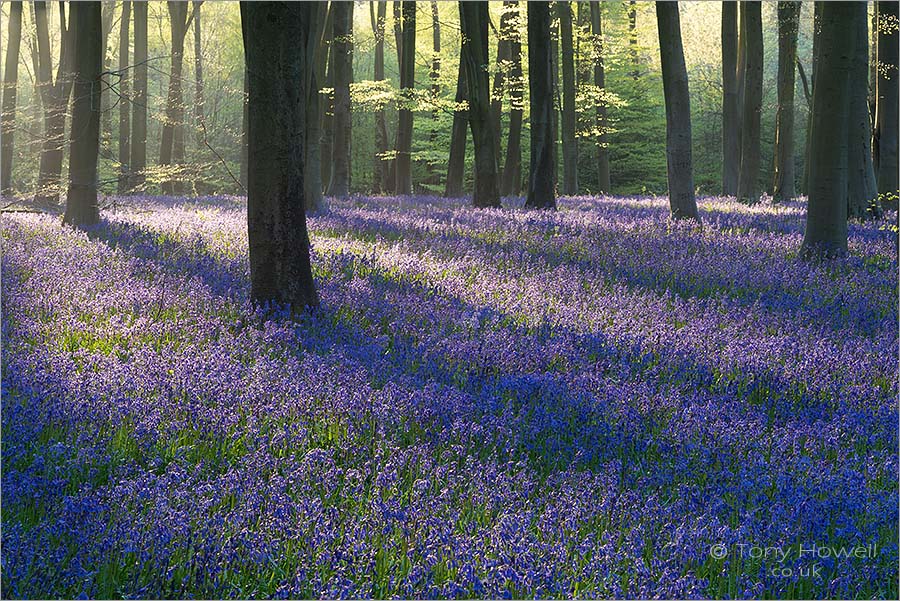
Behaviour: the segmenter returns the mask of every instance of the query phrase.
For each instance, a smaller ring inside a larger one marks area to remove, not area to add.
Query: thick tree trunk
[[[556,159],[556,144],[553,128],[553,64],[551,52],[551,17],[549,4],[545,2],[527,2],[527,28],[529,73],[530,131],[530,167],[528,189],[525,207],[535,209],[556,209],[555,187]]]
[[[761,147],[760,142],[760,125],[762,98],[763,49],[761,7],[759,0],[748,0],[741,3],[741,18],[746,22],[742,30],[746,35],[746,60],[744,72],[744,94],[742,106],[741,145],[741,163],[739,176],[737,197],[740,201],[755,204],[760,199],[759,178]]]
[[[514,195],[518,196],[521,192],[521,137],[524,101],[524,86],[521,56],[521,43],[519,25],[520,10],[518,0],[505,0],[506,10],[510,16],[509,26],[509,38],[511,67],[507,84],[510,92],[510,100],[511,104],[509,130],[504,166],[501,178],[501,196]]]
[[[598,174],[598,192],[608,194],[611,189],[611,185],[607,128],[607,108],[604,100],[599,100],[596,104],[596,124],[598,131],[596,158]],[[593,44],[592,52],[593,56],[593,72],[594,84],[598,90],[606,90],[603,55],[603,41],[601,7],[601,3],[595,0],[590,3]]]
[[[375,111],[375,121],[376,129],[375,133],[376,151],[373,167],[373,191],[377,193],[388,191],[393,188],[393,182],[389,178],[389,161],[385,158],[389,150],[389,141],[386,124],[386,117],[384,108],[380,105]],[[385,0],[373,0],[370,4],[370,13],[375,40],[374,73],[374,81],[381,81],[385,80],[384,57],[384,45],[386,25],[386,12],[387,4]]]
[[[132,106],[132,116],[130,162],[130,186],[132,190],[142,188],[145,181],[144,171],[146,167],[147,114],[148,58],[148,5],[144,2],[133,2],[134,20],[134,92]]]
[[[312,66],[307,50],[315,7],[314,3],[262,2],[241,2],[242,29],[249,82],[249,109],[248,229],[252,299],[260,304],[274,303],[288,306],[294,314],[319,304],[312,277],[305,211],[303,162],[306,131],[305,87],[308,71]]]
[[[557,0],[556,4],[560,27],[560,39],[562,54],[561,64],[562,68],[563,91],[562,114],[563,174],[563,195],[578,195],[578,156],[576,135],[577,131],[577,118],[575,106],[575,97],[576,91],[574,57],[572,12],[570,1]]]
[[[853,56],[856,50],[856,35],[858,29],[853,21],[860,13],[855,7],[855,2],[822,2],[820,37],[814,77],[812,125],[810,144],[810,173],[806,228],[801,253],[808,257],[828,257],[843,254],[847,248],[847,208],[848,152]]]
[[[351,127],[350,86],[352,78],[353,36],[353,2],[348,0],[339,0],[332,3],[333,17],[333,40],[332,51],[334,55],[334,110],[332,160],[333,165],[331,178],[328,189],[328,195],[339,198],[349,197],[350,179]]]
[[[900,72],[898,72],[898,51],[900,51],[900,31],[898,31],[898,2],[879,0],[877,6],[879,21],[877,44],[879,75],[877,80],[876,119],[876,138],[878,142],[878,167],[877,180],[879,193],[884,195],[884,207],[897,208],[898,182],[898,130],[898,112],[900,105]]]
[[[184,48],[184,39],[189,25],[188,18],[189,3],[170,0],[167,4],[170,24],[171,59],[165,120],[162,128],[159,164],[166,169],[162,184],[163,194],[178,195],[183,193],[182,173],[179,171],[184,159],[184,107],[182,83]]]
[[[860,219],[879,216],[882,208],[876,203],[878,194],[875,172],[871,152],[871,126],[868,103],[868,48],[867,7],[864,2],[855,3],[856,15],[852,25],[856,27],[855,38],[855,49],[851,71],[848,139],[848,216]]]
[[[103,62],[101,2],[78,2],[71,5],[70,22],[76,33],[74,52],[75,79],[69,157],[69,182],[64,223],[82,227],[90,226],[99,222],[99,212],[97,200],[97,170],[100,136],[101,91],[100,78]]]
[[[22,1],[14,1],[9,4],[10,9],[2,95],[2,116],[0,116],[0,160],[0,194],[12,194],[12,179],[11,175],[13,160],[15,119],[17,90],[17,77],[22,25]]]
[[[202,0],[193,0],[194,14],[193,32],[194,44],[195,88],[194,108],[196,124],[196,143],[199,149],[204,148],[206,136],[204,132],[205,122],[205,96],[202,59],[201,26],[201,10]]]
[[[794,125],[795,66],[796,62],[797,42],[801,3],[780,1],[778,5],[778,19],[779,47],[777,85],[778,103],[776,117],[773,199],[777,202],[791,200],[795,195],[794,155],[793,151]]]
[[[413,122],[413,113],[408,104],[410,95],[415,86],[415,58],[416,4],[414,0],[403,0],[402,5],[402,28],[400,49],[401,53],[400,70],[401,106],[398,112],[398,126],[396,144],[396,193],[400,195],[412,195],[412,181],[411,158]]]
[[[656,3],[660,50],[666,112],[666,140],[668,189],[671,215],[675,218],[690,218],[699,220],[694,189],[692,165],[692,139],[689,86],[681,36],[678,2],[661,1]]]
[[[241,129],[241,142],[240,171],[239,178],[245,194],[247,187],[247,177],[249,157],[248,142],[248,127],[249,117],[248,113],[249,87],[249,79],[246,68],[246,60],[245,62],[243,76],[242,118]]]
[[[722,5],[722,29],[721,33],[722,55],[723,103],[722,135],[723,153],[722,178],[722,194],[728,196],[735,196],[737,192],[740,163],[740,112],[738,82],[738,3],[731,0],[723,0]]]
[[[131,2],[127,0],[122,3],[122,12],[120,24],[118,60],[120,97],[118,98],[119,108],[118,154],[119,170],[117,189],[117,194],[126,194],[130,183],[129,157],[130,151],[129,137],[130,133],[130,74],[129,31],[131,12]]]
[[[307,69],[306,136],[304,146],[304,180],[306,211],[310,213],[321,211],[325,209],[324,189],[322,181],[321,147],[322,131],[321,112],[323,105],[320,93],[320,81],[324,78],[323,55],[325,51],[326,28],[333,24],[329,2],[321,2],[315,4],[315,9],[310,15],[314,22],[310,29],[313,33],[308,40],[307,56],[312,68]]]
[[[452,198],[463,196],[464,192],[465,159],[467,138],[468,116],[468,110],[460,107],[468,105],[468,94],[465,71],[465,64],[461,56],[458,71],[458,76],[455,99],[455,107],[451,133],[448,168],[444,196]]]

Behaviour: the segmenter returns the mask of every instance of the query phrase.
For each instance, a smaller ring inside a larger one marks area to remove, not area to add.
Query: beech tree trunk
[[[129,156],[130,152],[130,107],[129,103],[130,93],[130,75],[129,30],[131,14],[131,1],[125,0],[122,5],[122,12],[120,24],[118,57],[119,81],[119,117],[118,152],[119,172],[117,186],[117,193],[121,195],[127,192],[130,182]]]
[[[12,172],[17,89],[17,77],[22,25],[22,1],[15,1],[10,3],[10,12],[8,25],[7,48],[5,59],[3,87],[2,94],[2,115],[0,115],[0,170],[0,193],[7,195],[12,193]]]
[[[868,26],[867,5],[860,1],[854,5],[856,15],[852,22],[856,30],[854,35],[855,48],[851,70],[849,119],[848,134],[848,190],[847,194],[848,210],[848,217],[864,219],[881,215],[881,207],[876,203],[878,194],[875,172],[871,152],[871,126],[868,101]]]
[[[324,78],[324,60],[323,55],[327,50],[325,45],[326,28],[332,24],[330,4],[326,2],[315,3],[315,9],[309,14],[315,23],[310,27],[313,34],[309,37],[307,51],[308,63],[313,66],[307,69],[307,95],[306,110],[307,127],[305,143],[304,168],[305,172],[304,181],[306,209],[307,213],[322,211],[325,207],[321,157],[322,123],[321,115],[323,104],[320,92],[320,83]]]
[[[605,101],[601,100],[596,103],[596,124],[598,131],[596,158],[598,174],[598,192],[608,194],[611,190],[611,186],[607,127],[607,109]],[[593,0],[590,4],[592,34],[593,38],[592,51],[593,58],[594,84],[598,90],[606,91],[603,53],[603,37],[602,28],[601,5],[597,0]]]
[[[801,7],[801,3],[780,1],[777,8],[778,16],[779,47],[777,85],[778,103],[776,115],[773,198],[775,202],[791,200],[795,195],[794,152],[794,121],[795,71],[798,29]]]
[[[656,7],[666,113],[666,140],[668,192],[672,218],[689,218],[699,220],[695,197],[692,166],[692,142],[690,100],[687,73],[682,44],[678,2],[658,1]]]
[[[246,193],[247,185],[247,176],[249,156],[248,151],[248,137],[247,133],[249,118],[248,113],[249,85],[249,79],[246,69],[246,59],[243,76],[242,118],[241,131],[241,143],[240,172],[239,177],[244,193]]]
[[[201,10],[202,0],[193,0],[193,7],[194,21],[193,25],[194,47],[195,85],[195,89],[194,110],[197,129],[195,138],[198,148],[204,148],[205,134],[203,130],[205,123],[205,96],[202,61],[201,24]]]
[[[411,159],[413,119],[413,113],[408,104],[408,98],[415,85],[415,50],[416,4],[414,0],[403,0],[402,5],[402,32],[400,71],[401,106],[398,112],[398,126],[396,146],[396,193],[400,195],[412,195],[412,182]]]
[[[757,203],[760,197],[759,176],[761,148],[760,139],[760,125],[762,94],[763,49],[761,7],[759,0],[747,0],[741,3],[741,18],[745,25],[741,28],[746,37],[746,48],[744,72],[744,92],[742,105],[741,146],[741,161],[738,185],[738,200],[752,204]]]
[[[519,26],[519,20],[520,10],[518,0],[506,0],[504,6],[509,15],[508,29],[511,67],[507,83],[510,93],[511,108],[509,129],[504,166],[501,178],[501,196],[514,195],[518,196],[521,192],[521,135],[524,103],[523,92],[524,83],[521,56],[521,42]]]
[[[465,71],[465,63],[461,58],[458,70],[454,115],[451,132],[451,139],[447,175],[444,196],[452,198],[464,196],[465,156],[466,152],[468,117],[468,109],[462,106],[468,107],[468,95]]]
[[[491,95],[491,116],[496,129],[496,134],[494,139],[495,149],[495,156],[499,159],[502,154],[502,108],[511,53],[510,39],[512,34],[511,30],[513,10],[509,8],[509,0],[504,0],[503,9],[501,13],[497,47],[495,70]]]
[[[183,194],[184,189],[180,167],[184,162],[184,106],[182,80],[185,35],[190,25],[188,10],[190,3],[170,0],[167,4],[170,28],[171,57],[165,120],[162,128],[159,164],[166,169],[162,185],[163,194],[176,195]]]
[[[134,89],[133,100],[131,104],[132,116],[130,162],[129,166],[130,178],[130,186],[131,190],[143,188],[145,180],[147,127],[148,49],[148,3],[137,1],[133,3],[134,23]]]
[[[578,194],[578,156],[576,135],[577,131],[577,119],[575,107],[575,96],[576,92],[574,54],[572,12],[570,1],[557,0],[556,5],[560,26],[560,39],[562,54],[561,64],[562,68],[563,96],[562,101],[563,187],[563,194],[572,196]]]
[[[722,5],[722,30],[721,35],[722,53],[723,102],[722,139],[723,149],[722,182],[722,194],[728,196],[736,196],[740,166],[740,109],[738,85],[738,3],[731,0],[723,0]]]
[[[321,115],[320,142],[320,168],[319,183],[323,192],[330,181],[333,164],[333,101],[334,73],[334,49],[333,28],[334,10],[329,8],[323,39],[321,60],[317,65],[317,73],[323,74],[324,87],[332,91],[321,96],[320,111]]]
[[[75,76],[69,159],[69,182],[64,223],[81,227],[92,226],[99,222],[99,210],[97,200],[97,169],[100,139],[101,90],[100,79],[103,63],[101,2],[74,2],[70,8],[70,24],[75,28],[74,64]]]
[[[262,304],[273,303],[287,307],[296,315],[306,307],[316,307],[319,301],[312,278],[305,211],[303,162],[306,131],[305,87],[308,70],[313,67],[307,51],[315,4],[302,2],[241,2],[242,31],[249,82],[248,132],[249,156],[247,211],[252,300]]]
[[[557,163],[556,156],[556,143],[553,125],[553,115],[555,111],[553,103],[553,70],[551,32],[551,18],[549,2],[527,2],[527,19],[530,119],[530,169],[525,207],[535,209],[556,209],[555,183]]]
[[[334,118],[333,125],[332,172],[327,194],[338,198],[349,197],[350,179],[351,127],[350,86],[352,78],[353,36],[353,2],[348,0],[339,0],[332,3],[333,17],[333,40],[332,51],[334,55]]]
[[[375,130],[376,153],[373,165],[373,191],[377,193],[389,191],[393,187],[393,183],[389,178],[389,162],[385,158],[389,150],[389,140],[387,131],[385,109],[380,105],[375,111]],[[375,41],[374,72],[374,81],[381,81],[385,80],[384,57],[384,45],[386,25],[386,12],[387,4],[385,0],[373,0],[370,4],[370,14]]]
[[[897,208],[898,182],[898,130],[898,107],[900,107],[900,72],[898,72],[898,51],[900,51],[900,32],[898,32],[898,2],[879,0],[877,6],[879,24],[877,38],[877,55],[879,66],[879,73],[876,85],[876,138],[878,142],[878,167],[877,180],[879,193],[884,195],[884,207]]]
[[[632,70],[631,74],[633,81],[637,82],[640,77],[640,63],[638,51],[638,41],[636,27],[636,13],[637,11],[636,0],[628,0],[628,35],[629,53],[632,65]]]
[[[437,145],[439,118],[438,104],[441,90],[440,78],[441,62],[441,46],[440,23],[437,0],[431,0],[432,22],[432,48],[431,67],[429,75],[431,82],[431,101],[433,105],[431,113],[431,129],[429,133],[429,140],[432,150]],[[429,178],[429,184],[436,185],[440,184],[440,175],[438,171],[436,162],[429,158],[428,164]]]

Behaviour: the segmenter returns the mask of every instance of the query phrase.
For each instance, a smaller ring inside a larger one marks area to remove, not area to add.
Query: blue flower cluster
[[[820,264],[799,261],[804,207],[799,203],[747,207],[718,197],[700,201],[704,226],[671,222],[665,199],[586,197],[562,199],[558,213],[477,209],[441,198],[356,198],[338,201],[310,220],[314,272],[323,308],[297,322],[250,305],[245,211],[242,199],[127,198],[94,230],[79,233],[41,215],[2,216],[2,593],[4,597],[419,598],[715,597],[898,598],[898,250],[892,220],[851,225],[848,257]]]

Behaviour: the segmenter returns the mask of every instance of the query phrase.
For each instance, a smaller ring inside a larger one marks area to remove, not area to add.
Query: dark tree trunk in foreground
[[[133,2],[134,22],[134,92],[132,106],[131,148],[129,158],[130,188],[134,189],[142,187],[145,181],[144,172],[146,165],[147,109],[148,65],[148,5],[144,2]]]
[[[245,193],[247,188],[248,152],[248,138],[247,133],[249,117],[248,115],[249,81],[245,64],[243,76],[242,118],[241,129],[241,141],[240,172],[239,177],[241,185]]]
[[[407,195],[412,194],[412,182],[411,157],[413,122],[413,113],[408,104],[410,100],[408,97],[415,86],[415,41],[416,19],[416,4],[414,0],[404,0],[402,4],[402,34],[400,70],[401,107],[398,111],[398,126],[396,144],[396,193],[400,195]]]
[[[525,207],[536,209],[556,209],[555,189],[556,155],[556,147],[553,129],[553,64],[551,58],[551,18],[549,2],[527,2],[527,30],[529,77],[530,125],[530,167],[528,189]]]
[[[184,107],[182,79],[185,36],[191,21],[188,16],[189,3],[170,0],[167,5],[169,15],[171,52],[167,102],[165,119],[162,130],[159,164],[169,172],[163,175],[162,189],[164,193],[178,195],[183,193],[182,174],[178,171],[184,160]]]
[[[576,91],[574,57],[572,12],[570,2],[558,0],[556,4],[560,27],[560,41],[562,53],[561,65],[562,69],[563,96],[562,101],[563,186],[562,193],[566,195],[578,195],[578,174],[577,170],[578,156],[576,135],[577,131],[577,119],[575,107],[575,95]]]
[[[877,181],[879,193],[885,195],[885,205],[897,209],[898,181],[898,138],[898,112],[900,105],[900,72],[898,72],[898,51],[900,51],[900,31],[898,31],[898,2],[878,0],[877,7],[879,24],[877,38],[877,57],[880,69],[876,85],[876,138],[878,142],[878,166]]]
[[[504,166],[501,178],[501,196],[516,195],[521,194],[521,137],[524,101],[523,89],[524,85],[521,58],[521,41],[518,23],[520,12],[518,0],[507,0],[504,4],[510,16],[509,31],[510,38],[509,42],[511,67],[507,83],[510,93],[511,107],[509,129]]]
[[[322,55],[327,51],[325,44],[326,34],[326,27],[332,23],[331,10],[327,2],[315,3],[315,8],[310,15],[314,22],[309,29],[313,32],[307,43],[307,59],[312,68],[307,68],[306,93],[306,121],[307,125],[304,149],[304,184],[306,209],[307,213],[320,211],[325,208],[324,189],[322,182],[321,142],[322,138],[322,110],[323,104],[320,92],[321,83],[324,79],[324,60]]]
[[[69,182],[64,223],[81,227],[94,225],[99,222],[99,211],[97,201],[97,168],[99,152],[101,103],[100,90],[100,77],[103,61],[101,2],[78,2],[71,5],[70,22],[76,33],[74,56],[75,79],[69,154]]]
[[[129,158],[130,150],[129,136],[130,132],[130,78],[131,72],[129,68],[129,30],[131,11],[131,2],[127,0],[122,4],[122,13],[120,22],[118,68],[120,73],[119,82],[119,90],[120,96],[117,100],[119,104],[118,161],[119,165],[119,173],[117,185],[117,194],[124,194],[128,190],[130,182]]]
[[[779,45],[777,87],[778,101],[776,121],[775,154],[773,196],[774,201],[791,200],[795,195],[794,154],[793,152],[794,122],[795,69],[798,31],[801,3],[780,1],[778,5],[778,21]]]
[[[376,129],[375,133],[376,153],[373,166],[373,191],[377,193],[388,191],[393,188],[393,183],[389,179],[389,164],[385,157],[389,150],[385,111],[383,106],[379,106],[375,113],[375,121]],[[370,13],[375,40],[374,71],[374,82],[385,80],[384,57],[384,47],[387,4],[385,0],[378,0],[370,3]]]
[[[262,2],[241,2],[242,31],[249,82],[249,110],[248,228],[252,299],[256,302],[288,305],[295,315],[307,307],[317,307],[318,299],[312,278],[304,201],[304,148],[306,132],[305,87],[308,69],[312,69],[307,50],[315,7],[314,3]]]
[[[495,150],[495,129],[491,115],[489,78],[487,69],[488,61],[488,5],[486,1],[460,1],[460,21],[463,40],[460,57],[464,64],[469,95],[469,121],[473,139],[475,155],[475,184],[473,194],[473,206],[483,208],[500,207],[498,166]]]
[[[675,218],[688,218],[699,219],[694,193],[692,162],[690,98],[688,86],[688,80],[681,36],[679,9],[677,2],[661,1],[656,4],[666,115],[666,141],[668,190],[671,214]]]
[[[828,257],[843,254],[847,248],[847,210],[848,150],[852,76],[857,28],[852,20],[860,15],[855,2],[822,2],[820,37],[817,52],[813,91],[813,111],[811,121],[809,191],[806,227],[801,253],[808,257]]]
[[[744,89],[741,122],[741,160],[737,196],[738,200],[752,204],[758,202],[760,196],[759,177],[761,149],[760,136],[760,126],[762,95],[763,49],[761,7],[759,0],[748,0],[741,3],[741,18],[746,21],[741,31],[746,35],[746,48],[744,72]]]
[[[601,100],[596,105],[596,124],[598,131],[598,136],[596,158],[598,174],[598,193],[609,193],[611,188],[607,128],[607,109],[605,101]],[[605,91],[605,73],[603,57],[603,51],[601,3],[595,0],[590,3],[591,21],[591,27],[593,39],[592,50],[593,55],[594,85],[600,90]]]
[[[848,188],[847,192],[848,210],[848,217],[863,219],[880,215],[881,207],[876,204],[878,194],[876,178],[871,151],[871,136],[872,132],[868,102],[868,26],[867,7],[864,2],[855,3],[856,15],[852,25],[856,27],[855,38],[855,48],[851,70],[849,119],[848,134]]]
[[[739,136],[740,124],[739,119],[740,111],[738,85],[738,28],[737,21],[738,3],[731,0],[724,0],[722,4],[722,30],[721,35],[722,55],[723,102],[722,135],[723,153],[722,176],[722,194],[728,196],[736,196],[740,164],[740,140]]]
[[[351,126],[350,85],[352,79],[353,33],[353,2],[348,0],[340,0],[332,3],[333,19],[333,38],[332,51],[334,55],[334,118],[333,123],[332,172],[327,195],[341,198],[349,196],[350,179]]]
[[[0,116],[0,136],[2,145],[0,152],[0,194],[12,194],[12,180],[11,175],[14,146],[13,142],[15,122],[17,87],[17,76],[22,24],[22,1],[10,2],[10,9],[2,95],[2,116]]]
[[[468,110],[461,108],[464,102],[467,107],[468,96],[464,62],[461,58],[459,65],[454,114],[451,132],[451,137],[447,175],[444,196],[452,198],[463,196],[464,192],[465,158],[467,138],[468,116]]]

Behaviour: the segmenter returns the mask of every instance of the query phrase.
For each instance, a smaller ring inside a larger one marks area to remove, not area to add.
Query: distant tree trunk
[[[375,133],[376,151],[373,168],[373,191],[377,193],[385,192],[393,188],[393,183],[389,178],[389,163],[385,158],[389,150],[385,111],[383,106],[379,106],[375,113],[375,119],[376,129]],[[387,3],[383,0],[373,0],[370,4],[370,14],[375,40],[374,73],[374,79],[376,82],[385,80],[384,57],[384,46],[386,23],[386,11]],[[377,17],[375,7],[377,3]]]
[[[638,51],[638,42],[636,26],[636,13],[637,11],[636,0],[628,0],[628,29],[629,35],[628,39],[630,56],[632,65],[632,70],[631,74],[633,81],[637,82],[640,77],[640,63]]]
[[[576,85],[575,78],[572,12],[570,2],[562,0],[557,0],[556,5],[560,26],[560,36],[562,55],[563,92],[562,113],[563,175],[563,195],[578,195],[578,156],[576,135],[577,131],[577,118],[575,104]]]
[[[523,90],[524,84],[521,57],[521,42],[519,28],[519,16],[520,12],[518,0],[505,0],[506,11],[510,12],[509,33],[510,55],[511,67],[508,80],[511,105],[509,131],[504,166],[501,179],[501,196],[514,195],[518,196],[521,192],[521,138],[523,111],[524,105]]]
[[[553,130],[553,65],[551,51],[551,18],[549,2],[527,2],[527,29],[529,76],[530,128],[530,167],[528,189],[525,207],[535,209],[556,209],[555,187],[556,157],[556,143]]]
[[[879,65],[879,75],[877,79],[876,122],[876,138],[878,142],[878,169],[877,180],[879,193],[885,195],[885,207],[897,208],[898,182],[898,129],[898,107],[900,103],[900,75],[898,71],[898,58],[900,35],[898,31],[898,2],[879,0],[877,6],[879,21],[877,44],[877,57]]]
[[[184,104],[182,86],[182,79],[185,35],[190,24],[188,16],[189,3],[175,0],[169,0],[167,4],[170,23],[171,58],[165,121],[162,128],[159,164],[169,171],[164,177],[162,187],[164,194],[177,195],[183,194],[182,174],[171,172],[171,165],[181,166],[184,161]]]
[[[495,155],[499,161],[502,151],[501,139],[502,135],[502,112],[503,98],[506,86],[507,72],[511,54],[510,39],[511,31],[512,13],[508,8],[509,1],[505,0],[501,14],[497,45],[496,66],[491,93],[491,116],[495,128],[494,147]]]
[[[723,0],[722,5],[722,30],[721,34],[722,52],[723,102],[722,140],[723,151],[722,194],[728,196],[736,196],[737,192],[741,153],[739,133],[740,129],[739,117],[740,113],[738,83],[738,21],[737,17],[738,3],[731,0]]]
[[[333,40],[332,51],[334,55],[334,109],[332,161],[333,165],[328,194],[338,198],[349,197],[350,177],[351,129],[350,86],[352,78],[353,36],[353,2],[348,0],[339,0],[332,3],[333,17]]]
[[[850,85],[850,108],[848,132],[848,216],[862,219],[880,215],[881,207],[876,204],[878,194],[876,179],[871,152],[871,125],[868,104],[868,48],[867,7],[864,2],[854,4],[856,15],[852,23],[855,28],[855,47]]]
[[[5,60],[2,100],[2,117],[0,117],[0,136],[2,144],[0,151],[0,193],[7,195],[12,193],[12,173],[17,88],[17,77],[22,25],[22,1],[15,1],[10,3],[10,13],[8,26],[7,49]]]
[[[400,71],[401,106],[398,112],[398,125],[396,145],[396,193],[400,195],[407,195],[412,194],[412,182],[411,159],[413,123],[413,113],[409,105],[411,93],[415,86],[415,52],[416,4],[414,0],[403,0],[402,5],[402,33]]]
[[[147,112],[148,58],[148,5],[144,2],[133,2],[134,20],[134,93],[131,105],[132,111],[131,143],[129,172],[130,172],[130,189],[143,187],[145,180],[144,171],[146,167]]]
[[[304,148],[304,182],[306,209],[307,213],[322,211],[325,207],[321,156],[322,124],[321,113],[323,105],[320,93],[320,83],[325,76],[322,67],[324,63],[323,54],[328,50],[325,46],[326,28],[333,24],[329,2],[320,2],[315,4],[315,8],[310,15],[314,22],[311,26],[312,35],[309,37],[307,51],[308,63],[313,66],[307,69],[307,84],[306,117],[307,127]]]
[[[746,25],[742,29],[746,36],[746,63],[744,73],[744,96],[742,106],[741,145],[741,163],[738,184],[738,200],[752,204],[758,202],[760,196],[759,179],[761,145],[760,138],[760,126],[762,95],[763,52],[761,6],[759,0],[748,0],[741,3],[741,17]]]
[[[668,192],[672,217],[699,219],[695,198],[692,165],[692,139],[689,86],[681,36],[678,2],[660,1],[656,5],[662,71],[666,113],[666,137]]]
[[[333,9],[329,7],[321,49],[321,55],[316,57],[320,59],[316,66],[316,72],[323,77],[317,81],[324,81],[324,87],[331,91],[320,95],[320,113],[321,117],[320,138],[320,187],[324,191],[331,179],[333,152],[333,97],[334,75],[334,56],[333,23],[334,13]]]
[[[108,51],[109,47],[109,37],[112,27],[116,4],[115,0],[105,0],[101,4],[103,68],[104,72],[112,70],[111,58]],[[101,148],[109,152],[112,136],[112,116],[113,112],[110,103],[111,90],[107,89],[109,78],[104,78],[106,82],[101,89]]]
[[[851,89],[858,30],[853,20],[861,15],[853,2],[822,2],[820,39],[818,45],[813,90],[813,108],[810,150],[810,185],[806,227],[801,254],[808,257],[828,257],[843,254],[847,248],[847,198]]]
[[[468,106],[468,95],[465,71],[465,64],[461,56],[458,71],[458,78],[456,90],[454,115],[452,125],[448,167],[444,196],[452,198],[463,196],[464,192],[463,186],[465,171],[465,161],[468,120],[468,109],[459,108],[464,105]]]
[[[319,303],[312,276],[305,211],[303,162],[306,131],[305,85],[311,61],[307,51],[315,3],[263,2],[241,2],[241,21],[249,84],[249,157],[247,210],[251,284],[251,297],[256,303],[287,305],[295,315],[307,307],[315,307]]]
[[[74,35],[66,25],[64,3],[59,3],[61,39],[60,57],[55,82],[51,76],[51,53],[46,1],[38,0],[33,3],[38,49],[38,60],[39,68],[37,78],[44,108],[44,136],[40,159],[38,182],[38,189],[34,199],[37,205],[45,207],[55,207],[59,204],[60,186],[65,140],[65,129],[67,108],[72,86],[71,76]]]
[[[465,1],[459,3],[461,32],[463,37],[460,59],[464,64],[469,95],[469,119],[475,151],[475,183],[473,195],[473,206],[481,208],[500,207],[498,167],[494,144],[496,135],[490,109],[490,87],[488,73],[488,2],[484,1]]]
[[[101,2],[78,2],[71,5],[70,22],[75,31],[74,61],[75,77],[69,157],[69,182],[64,223],[81,227],[90,226],[99,222],[99,210],[97,200],[97,168],[99,152],[101,102],[100,93],[100,77],[103,61]]]
[[[433,149],[437,144],[439,120],[439,113],[438,105],[441,89],[440,79],[441,61],[441,48],[440,23],[437,0],[431,0],[432,24],[432,56],[429,77],[431,81],[431,101],[433,105],[431,113],[431,129],[429,133],[429,141]],[[435,161],[428,159],[429,183],[436,186],[440,183],[440,176]]]
[[[606,102],[602,99],[596,102],[596,126],[598,130],[598,137],[596,151],[596,159],[598,175],[598,193],[609,193],[611,188],[609,159],[608,138],[606,131],[608,127]],[[590,4],[592,38],[593,76],[593,82],[597,89],[605,91],[606,87],[605,80],[605,72],[603,56],[603,36],[601,10],[601,3],[596,0],[592,0]]]
[[[202,59],[201,28],[201,10],[202,0],[193,0],[194,14],[194,25],[193,29],[194,45],[195,87],[195,97],[194,101],[195,117],[197,126],[196,137],[196,144],[201,150],[204,146],[205,135],[203,131],[205,123],[205,101]]]
[[[791,200],[795,196],[793,139],[794,135],[794,115],[795,71],[798,29],[801,7],[801,3],[780,1],[778,5],[778,27],[779,37],[778,82],[777,88],[778,104],[776,115],[775,163],[773,191],[773,199],[777,202]]]
[[[130,143],[129,139],[130,131],[130,117],[129,104],[130,92],[129,33],[131,6],[131,1],[125,0],[122,5],[122,12],[120,26],[118,61],[120,98],[118,98],[119,110],[118,152],[119,172],[117,187],[117,194],[125,194],[129,188],[130,180],[129,160]]]

